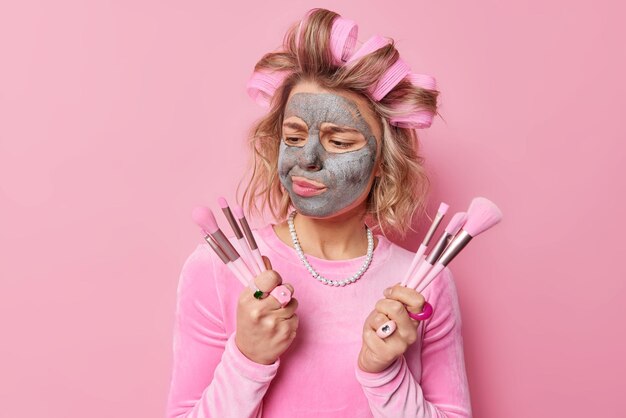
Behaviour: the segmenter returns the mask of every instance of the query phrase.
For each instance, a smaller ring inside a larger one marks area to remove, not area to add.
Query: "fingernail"
[[[383,293],[384,293],[385,296],[388,297],[390,296],[392,289],[390,288],[386,288]]]

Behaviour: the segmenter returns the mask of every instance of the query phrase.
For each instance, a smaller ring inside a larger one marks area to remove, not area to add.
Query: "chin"
[[[334,211],[330,211],[325,207],[313,207],[309,205],[295,204],[292,198],[292,204],[298,213],[309,218],[330,220],[334,218],[348,217],[355,216],[359,216],[359,213],[365,211],[365,206],[356,205],[354,206],[342,208]]]

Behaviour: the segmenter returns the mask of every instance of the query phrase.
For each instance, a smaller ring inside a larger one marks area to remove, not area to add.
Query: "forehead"
[[[362,97],[355,93],[347,91],[333,91],[323,89],[315,83],[307,82],[300,82],[291,91],[284,112],[284,121],[292,116],[296,116],[308,123],[316,123],[327,122],[341,125],[356,126],[362,124],[361,128],[369,129],[377,139],[380,138],[381,132],[377,117],[370,108],[367,99]]]

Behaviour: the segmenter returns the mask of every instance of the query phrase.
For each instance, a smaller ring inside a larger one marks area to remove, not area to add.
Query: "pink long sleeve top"
[[[166,410],[166,417],[222,418],[227,417],[311,418],[330,417],[471,417],[470,396],[465,368],[460,309],[455,283],[449,269],[445,269],[421,292],[434,309],[433,316],[419,324],[417,341],[389,367],[380,373],[368,373],[358,369],[357,360],[362,343],[362,331],[365,320],[383,294],[384,289],[401,281],[414,255],[380,235],[369,269],[358,281],[342,288],[322,284],[311,276],[294,250],[277,236],[272,225],[268,225],[253,231],[262,254],[268,257],[285,282],[293,284],[298,302],[299,326],[296,339],[275,364],[264,365],[253,362],[240,352],[235,343],[237,301],[243,286],[205,243],[199,244],[183,265],[178,285],[173,345],[173,368]],[[352,275],[364,262],[365,256],[347,260],[328,260],[307,256],[308,260],[321,275],[330,279],[343,279]]]

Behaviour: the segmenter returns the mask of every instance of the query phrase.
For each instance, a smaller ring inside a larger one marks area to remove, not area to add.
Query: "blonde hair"
[[[292,206],[289,196],[278,178],[278,154],[282,131],[283,113],[290,93],[294,86],[303,81],[313,81],[325,89],[335,91],[352,91],[366,98],[372,111],[380,120],[382,125],[380,177],[376,177],[367,199],[366,215],[372,228],[378,227],[384,235],[389,227],[403,237],[410,230],[413,216],[423,214],[430,183],[423,166],[423,159],[418,153],[418,139],[415,130],[389,125],[389,119],[398,113],[397,109],[425,109],[437,114],[437,90],[428,90],[415,86],[406,78],[399,83],[380,101],[374,101],[368,93],[368,88],[376,84],[387,69],[398,59],[399,55],[392,40],[388,45],[362,57],[350,67],[334,65],[329,42],[332,25],[337,13],[323,9],[315,9],[302,21],[291,25],[284,38],[282,50],[265,54],[255,66],[255,70],[272,71],[286,71],[290,73],[272,97],[268,114],[254,123],[249,132],[248,141],[251,152],[249,167],[251,175],[241,200],[250,214],[263,212],[258,208],[259,200],[263,207],[268,207],[275,220],[284,220]],[[296,38],[300,24],[299,38],[297,43]]]

